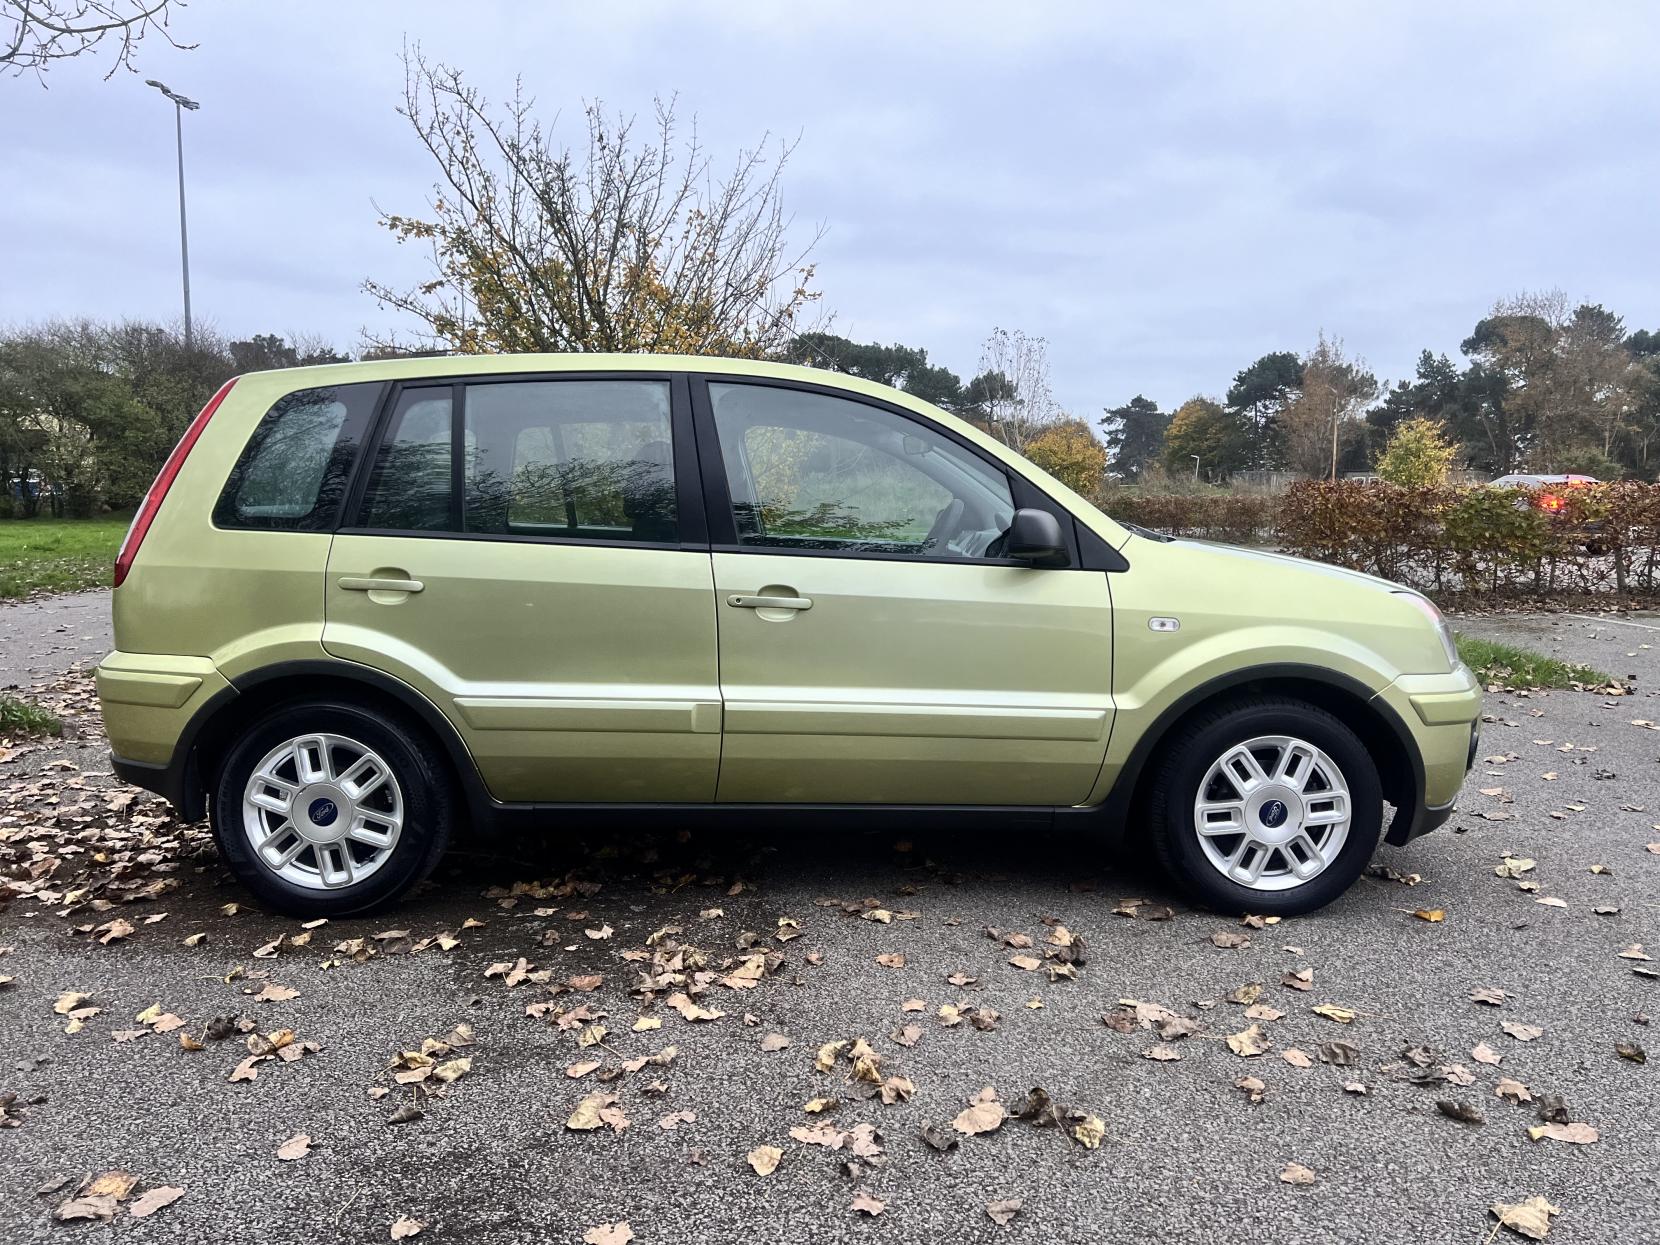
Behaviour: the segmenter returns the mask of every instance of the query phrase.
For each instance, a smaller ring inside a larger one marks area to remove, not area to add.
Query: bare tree
[[[980,413],[1000,439],[1017,451],[1025,454],[1031,442],[1064,416],[1053,397],[1046,339],[996,327],[983,345],[979,363],[980,375],[970,386],[970,395],[983,394]]]
[[[1317,345],[1302,361],[1304,379],[1300,394],[1280,416],[1286,432],[1288,462],[1293,468],[1314,477],[1325,476],[1335,481],[1344,435],[1360,428],[1362,409],[1376,396],[1379,385],[1362,360],[1347,357],[1341,338],[1328,338],[1321,332]]]
[[[819,296],[808,289],[814,270],[805,260],[822,231],[801,248],[791,244],[779,179],[793,147],[780,143],[769,163],[768,136],[753,150],[741,151],[723,181],[716,179],[695,130],[679,138],[673,98],[657,101],[650,136],[637,136],[634,119],[608,120],[598,103],[585,107],[586,141],[572,152],[533,116],[533,103],[517,86],[506,108],[496,111],[454,68],[427,62],[415,48],[407,51],[404,114],[441,173],[426,219],[382,212],[381,223],[400,240],[431,244],[432,277],[407,290],[368,280],[364,288],[384,305],[409,313],[423,326],[424,343],[466,353],[493,351],[636,351],[763,356],[781,353],[798,330],[798,318]]]
[[[18,76],[31,69],[44,84],[44,74],[57,62],[89,53],[108,40],[119,44],[105,80],[122,68],[133,70],[137,44],[148,34],[157,34],[176,50],[191,50],[197,45],[180,43],[168,28],[171,12],[184,7],[185,0],[0,0],[0,72]]]

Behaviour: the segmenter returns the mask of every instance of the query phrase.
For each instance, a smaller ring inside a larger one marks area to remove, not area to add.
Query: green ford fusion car
[[[1387,582],[1316,563],[1129,530],[970,424],[899,392],[844,376],[774,364],[686,357],[585,355],[409,359],[248,374],[226,384],[189,427],[137,514],[115,568],[115,643],[96,676],[117,773],[211,823],[227,865],[268,905],[300,915],[370,911],[405,892],[432,870],[460,821],[547,823],[656,808],[682,820],[758,818],[786,834],[810,817],[980,819],[1024,829],[1074,821],[1144,840],[1194,899],[1222,910],[1298,914],[1332,901],[1363,872],[1381,837],[1398,846],[1447,819],[1476,748],[1480,690],[1430,602]]]

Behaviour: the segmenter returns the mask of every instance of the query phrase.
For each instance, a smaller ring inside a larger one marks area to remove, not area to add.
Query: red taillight
[[[236,382],[233,378],[224,383],[189,425],[178,443],[174,448],[147,492],[135,515],[118,553],[114,568],[113,586],[120,587],[129,573],[134,559],[170,487],[213,414]]]
[[[1555,513],[1561,511],[1564,507],[1565,503],[1562,498],[1552,494],[1542,494],[1538,500],[1538,504],[1541,509],[1549,513]]]

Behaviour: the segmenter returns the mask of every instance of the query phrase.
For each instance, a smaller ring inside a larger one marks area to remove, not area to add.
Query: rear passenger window
[[[312,531],[333,529],[354,459],[384,385],[375,381],[302,390],[282,397],[262,418],[226,482],[214,509],[213,522],[221,528]]]
[[[448,398],[428,399],[426,410],[405,407],[413,391],[406,392],[381,444],[365,503],[363,526],[376,529],[437,530],[486,535],[672,543],[678,540],[669,386],[663,381],[485,381],[465,387],[462,441],[462,505],[453,505],[452,414]]]

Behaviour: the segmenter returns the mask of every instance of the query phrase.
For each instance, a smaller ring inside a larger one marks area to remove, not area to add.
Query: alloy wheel
[[[1323,873],[1342,852],[1351,824],[1351,798],[1348,783],[1337,764],[1323,751],[1302,739],[1279,735],[1255,737],[1231,747],[1212,763],[1200,784],[1193,808],[1193,826],[1207,862],[1230,882],[1258,891],[1284,891],[1304,884]]]
[[[320,733],[294,737],[271,749],[254,768],[245,786],[242,807],[244,833],[256,859],[273,874],[294,885],[310,890],[335,890],[362,882],[384,866],[396,849],[403,826],[403,794],[392,769],[380,755],[360,742],[339,734]]]

